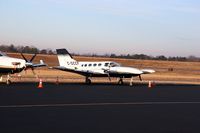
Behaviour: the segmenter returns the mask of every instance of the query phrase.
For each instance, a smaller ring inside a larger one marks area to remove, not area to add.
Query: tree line
[[[163,55],[155,56],[151,56],[143,54],[135,54],[129,55],[131,54],[123,55],[119,55],[111,54],[111,56],[109,57],[116,58],[122,58],[131,59],[135,59],[150,60],[155,60],[170,61],[192,61],[196,62],[200,61],[200,58],[195,56],[182,57],[180,56],[173,56],[173,57],[171,56],[167,57]]]
[[[195,56],[182,57],[180,56],[167,57],[163,55],[155,56],[151,56],[143,54],[127,54],[117,55],[113,53],[111,54],[97,55],[99,54],[86,54],[82,55],[80,54],[72,53],[72,55],[88,56],[91,57],[103,57],[118,58],[133,59],[150,60],[154,60],[171,61],[188,61],[199,62],[200,60],[200,58]],[[0,51],[4,52],[19,53],[23,53],[36,54],[34,53],[41,54],[56,54],[56,52],[51,49],[39,49],[33,46],[16,46],[12,44],[10,45],[0,45]]]
[[[33,46],[16,46],[12,44],[10,45],[0,45],[0,51],[4,52],[17,53],[22,53],[37,54],[55,54],[55,52],[54,52],[50,49],[41,49],[41,50]]]

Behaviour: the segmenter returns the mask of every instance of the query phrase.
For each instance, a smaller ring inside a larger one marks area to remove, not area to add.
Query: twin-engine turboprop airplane
[[[36,67],[39,67],[46,66],[42,60],[41,59],[39,64],[33,64],[32,62],[36,56],[36,54],[34,54],[30,60],[27,60],[23,54],[21,52],[21,54],[23,58],[24,59],[21,59],[9,57],[2,53],[0,53],[0,78],[1,76],[0,80],[2,81],[2,77],[3,75],[7,75],[6,83],[9,84],[11,83],[10,76],[10,74],[19,73],[24,70],[31,69],[34,75],[36,75],[34,71],[35,66]]]
[[[155,71],[151,69],[139,69],[131,67],[127,67],[121,66],[117,63],[112,61],[96,62],[79,62],[73,59],[73,58],[70,54],[66,49],[56,49],[59,63],[60,66],[52,67],[50,68],[76,73],[85,76],[85,82],[88,84],[92,83],[91,82],[91,77],[108,77],[110,81],[111,80],[110,77],[118,77],[119,79],[118,84],[123,84],[123,78],[131,78],[130,83],[131,87],[133,84],[133,77],[138,76],[139,76],[140,80],[142,80],[141,75],[143,74],[147,74],[154,73]]]

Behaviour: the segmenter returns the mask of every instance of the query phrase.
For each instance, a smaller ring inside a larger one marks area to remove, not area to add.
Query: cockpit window
[[[0,56],[4,56],[1,54],[0,52]]]
[[[110,67],[116,67],[120,65],[114,62],[111,62],[110,65]]]

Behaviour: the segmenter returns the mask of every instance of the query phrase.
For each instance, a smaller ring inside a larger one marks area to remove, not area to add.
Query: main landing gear
[[[86,77],[85,82],[87,84],[91,84],[91,79],[88,77]]]
[[[118,83],[118,85],[123,85],[124,84],[123,79],[123,77],[120,77]],[[129,83],[130,86],[134,86],[133,85],[134,76],[132,76]],[[141,76],[139,76],[140,80],[141,81],[142,81]]]
[[[123,85],[124,84],[123,80],[123,76],[122,78],[121,76],[118,82],[118,85]]]

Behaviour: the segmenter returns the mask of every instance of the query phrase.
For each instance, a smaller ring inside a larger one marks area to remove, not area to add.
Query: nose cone
[[[138,74],[139,75],[143,73],[141,70],[134,68],[129,68],[129,72],[133,74]]]

